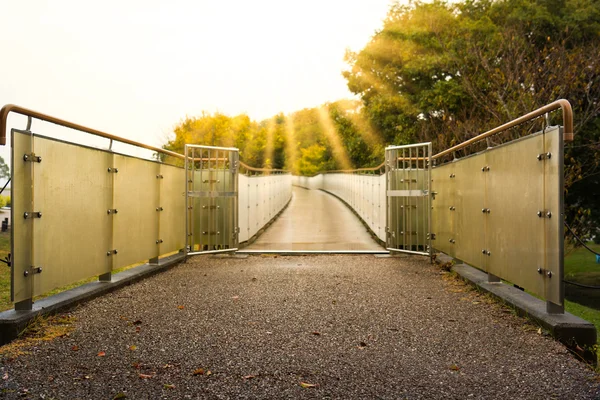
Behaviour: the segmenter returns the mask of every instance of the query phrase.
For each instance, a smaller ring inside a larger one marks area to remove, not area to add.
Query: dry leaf
[[[212,372],[209,370],[208,369],[205,373],[206,376],[208,376],[212,375]]]
[[[176,307],[180,310],[182,310],[186,307],[182,305],[180,305]]]
[[[130,345],[132,346],[129,346],[129,350],[131,351],[135,351],[137,348],[138,347],[134,345]]]
[[[305,382],[300,382],[300,386],[304,388],[314,388],[318,386],[319,385]]]
[[[134,362],[132,365],[132,367],[136,369],[140,369],[142,364],[138,362]]]
[[[195,370],[194,369],[193,374],[194,376],[203,375],[205,374],[205,370],[203,368],[199,368]]]
[[[144,379],[149,379],[153,377],[153,375],[143,374],[140,373],[139,376],[139,378]]]
[[[103,357],[107,354],[103,351],[100,351],[97,355],[99,357]]]
[[[248,376],[244,376],[243,379],[250,380],[248,379],[252,379],[256,377],[256,375],[246,375]]]
[[[73,351],[77,351],[79,350],[79,346],[75,345],[73,346],[72,346],[71,350]]]
[[[137,326],[136,329],[136,333],[140,333],[141,329],[141,327]]]
[[[171,384],[164,384],[164,388],[167,389],[175,389],[175,385]]]
[[[459,371],[460,369],[460,367],[455,364],[452,364],[449,368],[450,370],[455,371]]]
[[[239,298],[239,296],[233,296],[232,299],[234,300],[238,300]]]
[[[321,335],[321,333],[317,331],[313,331],[312,334],[317,336]]]
[[[537,332],[540,336],[542,333],[542,329],[540,328],[542,327],[538,328]]]
[[[113,399],[114,400],[118,400],[125,399],[128,397],[122,392],[120,392],[114,396]]]

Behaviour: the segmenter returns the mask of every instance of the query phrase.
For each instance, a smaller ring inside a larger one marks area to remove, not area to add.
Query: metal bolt
[[[537,216],[541,218],[543,214],[542,211],[538,211],[537,214]]]
[[[537,158],[538,161],[541,161],[542,159],[542,155],[540,154],[538,154],[536,158]]]
[[[113,249],[113,253],[116,254],[119,252],[115,249],[114,251]]]
[[[486,209],[484,208],[480,211],[482,211],[482,213],[486,213]]]
[[[37,162],[40,163],[42,162],[42,160],[41,156],[38,156],[37,158]]]
[[[538,274],[542,274],[543,272],[542,268],[538,268],[537,270]]]
[[[156,244],[159,244],[159,240],[156,240]]]
[[[488,249],[486,253],[488,256],[491,256],[491,253]]]
[[[546,156],[549,160],[551,158],[551,154],[549,151],[547,154],[546,152]]]
[[[106,255],[109,256],[112,254],[111,251],[107,251]]]
[[[107,212],[107,214],[111,214],[112,210],[111,212],[111,209],[108,209]]]
[[[490,171],[490,167],[488,166],[486,166],[486,171]]]
[[[486,214],[487,212],[489,214],[491,211],[488,207],[486,210]]]
[[[29,271],[25,270],[27,271],[23,271],[25,272],[23,273],[26,278],[29,274]]]
[[[25,161],[28,161],[29,159],[29,157],[26,153],[23,157],[24,162]]]
[[[29,213],[26,212],[22,215],[24,215],[24,219],[27,219],[29,217]]]
[[[114,172],[117,173],[119,172],[118,168],[114,168]]]
[[[107,170],[109,172],[113,171],[111,170],[113,169],[109,167]]]
[[[37,270],[38,273],[41,273],[42,271],[42,267],[38,267]]]
[[[482,249],[482,254],[486,255],[484,254],[486,254],[486,250],[484,249]]]
[[[481,170],[483,172],[485,172],[485,167],[482,167]]]
[[[552,213],[551,212],[547,212],[546,216],[549,218],[553,217],[552,216]]]
[[[37,212],[37,217],[40,218],[42,217],[42,213],[41,212]]]
[[[552,277],[552,273],[553,272],[549,271],[547,273],[548,278],[551,278]]]

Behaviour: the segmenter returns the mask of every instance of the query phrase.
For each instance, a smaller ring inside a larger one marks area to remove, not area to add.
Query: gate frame
[[[386,199],[386,248],[390,253],[394,252],[401,253],[429,256],[431,261],[433,261],[432,232],[432,211],[431,207],[432,201],[432,183],[431,179],[432,155],[432,142],[425,142],[421,143],[407,145],[389,146],[385,148]],[[390,196],[390,172],[392,171],[390,163],[389,156],[391,150],[409,149],[409,160],[413,159],[410,154],[410,149],[419,148],[427,149],[427,156],[420,159],[418,153],[414,158],[417,162],[417,170],[419,161],[423,161],[423,168],[426,181],[426,189],[421,190],[423,193],[421,197],[426,198],[426,203],[427,211],[425,215],[427,218],[427,251],[424,252],[393,248],[388,246],[388,235],[390,231],[391,225],[390,197],[418,197],[416,196]]]
[[[239,149],[234,147],[224,147],[188,144],[184,144],[184,151],[185,163],[184,168],[185,172],[184,176],[185,182],[185,213],[186,217],[185,221],[186,227],[185,247],[184,248],[186,257],[190,255],[212,254],[236,252],[239,248],[239,215],[238,217],[239,191],[238,172],[239,166]],[[200,251],[192,251],[189,242],[189,238],[192,237],[189,230],[190,216],[190,206],[189,204],[190,192],[188,185],[189,181],[188,170],[189,172],[189,162],[190,158],[188,152],[190,148],[231,152],[235,152],[237,155],[233,169],[233,186],[235,194],[235,199],[233,209],[233,224],[232,231],[236,236],[233,247],[228,249]]]

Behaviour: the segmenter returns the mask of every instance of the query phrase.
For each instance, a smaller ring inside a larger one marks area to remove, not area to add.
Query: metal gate
[[[238,182],[239,152],[237,148],[227,148],[185,144],[186,194],[186,249],[188,255],[236,251],[238,247]]]
[[[387,147],[385,151],[386,183],[386,204],[387,208],[386,229],[386,246],[389,251],[401,252],[431,256],[432,247],[430,242],[433,238],[431,232],[431,172],[430,167],[432,162],[431,153],[432,147],[430,142],[410,145]]]

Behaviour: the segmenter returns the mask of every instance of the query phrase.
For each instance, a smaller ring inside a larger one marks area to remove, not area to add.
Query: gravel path
[[[394,399],[447,398],[496,398],[501,399],[600,398],[600,383],[591,370],[571,356],[562,345],[538,333],[537,328],[445,274],[421,258],[383,258],[335,255],[331,256],[220,258],[198,256],[171,270],[88,303],[71,312],[77,319],[72,334],[33,347],[30,354],[2,360],[0,367],[0,397],[11,398],[111,399],[122,393],[130,399],[189,398],[229,399],[246,398]]]

